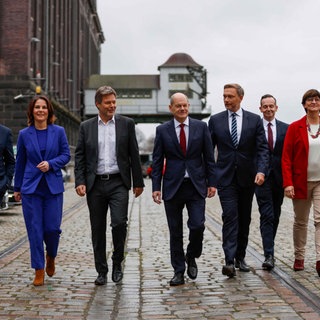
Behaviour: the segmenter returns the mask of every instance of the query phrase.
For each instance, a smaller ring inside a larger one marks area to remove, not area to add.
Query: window
[[[192,80],[193,80],[191,75],[189,74],[169,74],[169,82],[192,82]]]
[[[117,94],[117,98],[124,99],[148,99],[152,98],[152,90],[144,89],[116,89]]]

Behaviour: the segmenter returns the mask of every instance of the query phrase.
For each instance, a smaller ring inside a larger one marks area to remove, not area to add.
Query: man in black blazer
[[[12,138],[12,133],[10,129],[0,124],[0,205],[4,195],[11,184],[12,179],[14,174],[15,164],[15,160],[13,151]]]
[[[155,203],[160,204],[163,197],[170,235],[170,247],[171,261],[174,271],[174,276],[170,282],[171,287],[184,284],[184,275],[187,262],[187,274],[192,279],[196,279],[198,270],[195,259],[201,257],[205,217],[205,197],[214,197],[216,190],[213,186],[214,155],[209,131],[206,123],[189,117],[189,102],[187,96],[182,93],[175,93],[171,98],[169,108],[174,118],[156,128],[156,135],[154,145],[152,171],[152,196]],[[183,245],[183,210],[186,205],[188,215],[189,241],[185,255]],[[163,176],[164,161],[166,162]],[[161,182],[163,183],[161,196]]]
[[[275,117],[278,107],[275,99],[271,94],[262,95],[260,102],[260,110],[263,115],[262,121],[269,147],[269,153],[270,157],[269,168],[264,184],[256,187],[256,196],[260,214],[260,228],[264,252],[265,260],[262,265],[263,269],[270,270],[274,267],[274,241],[278,226],[281,213],[281,206],[283,202],[284,193],[283,184],[281,163],[283,144],[288,126],[289,125],[276,119]]]
[[[131,188],[131,175],[133,182],[133,192],[136,198],[143,192],[144,184],[136,135],[134,121],[129,118],[115,114],[116,108],[116,93],[114,89],[108,86],[103,86],[97,89],[95,97],[95,104],[99,111],[98,116],[85,121],[80,126],[79,137],[75,152],[75,183],[76,191],[79,196],[87,195],[87,203],[89,208],[95,264],[98,276],[94,284],[99,285],[105,284],[108,267],[106,259],[106,218],[108,207],[110,208],[110,215],[112,231],[113,249],[112,259],[113,263],[112,274],[112,281],[117,282],[121,281],[123,274],[121,264],[124,258],[124,251],[127,229],[129,189]]]
[[[222,215],[223,225],[222,230],[223,244],[222,244],[225,256],[225,264],[222,269],[222,274],[232,278],[235,274],[235,266],[241,271],[247,272],[251,270],[245,261],[246,249],[248,243],[249,227],[251,220],[251,212],[255,186],[263,184],[268,167],[269,153],[261,118],[257,115],[242,109],[240,105],[244,95],[244,91],[240,85],[236,84],[228,84],[224,86],[223,100],[227,110],[211,116],[209,123],[209,128],[214,148],[217,147],[217,158],[215,166],[214,178],[222,208]]]

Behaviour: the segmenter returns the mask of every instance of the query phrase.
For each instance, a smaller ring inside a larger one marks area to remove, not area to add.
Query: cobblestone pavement
[[[259,227],[259,216],[255,206],[253,211],[247,260],[253,271],[245,274],[238,272],[236,277],[229,279],[222,275],[223,253],[221,246],[221,233],[219,225],[221,212],[218,198],[209,199],[207,203],[208,215],[203,254],[198,260],[199,274],[197,280],[186,279],[186,285],[171,288],[168,283],[173,274],[170,263],[168,231],[163,205],[158,206],[151,201],[151,181],[146,179],[146,191],[137,199],[130,198],[127,251],[124,267],[124,277],[121,284],[114,284],[108,274],[108,283],[104,286],[95,286],[93,282],[96,277],[93,261],[88,213],[85,200],[76,196],[72,184],[67,185],[65,196],[65,214],[62,226],[63,231],[57,261],[56,273],[54,277],[45,279],[45,286],[35,288],[32,284],[34,274],[30,266],[28,243],[24,242],[17,246],[12,246],[20,239],[25,239],[26,234],[20,205],[0,213],[0,319],[126,319],[280,319],[284,320],[307,319],[320,319],[320,315],[301,299],[299,295],[287,285],[287,281],[304,286],[320,300],[320,279],[315,271],[314,226],[311,218],[310,222],[305,271],[299,272],[292,271],[293,256],[292,237],[292,209],[290,201],[285,201],[276,242],[276,270],[272,272],[263,271],[261,267],[262,251]],[[109,261],[111,264],[110,251],[111,236],[109,227],[107,236]],[[1,254],[8,248],[12,249],[7,255]],[[277,274],[284,275],[280,280]],[[210,216],[217,222],[212,222]]]

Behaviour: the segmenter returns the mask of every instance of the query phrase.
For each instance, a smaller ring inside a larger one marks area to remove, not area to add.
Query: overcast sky
[[[162,0],[97,0],[98,13],[106,41],[102,46],[101,74],[158,74],[158,66],[162,64],[174,53],[183,52],[188,54],[207,70],[208,103],[213,113],[224,110],[222,96],[224,83],[237,82],[246,90],[242,108],[259,113],[258,109],[260,98],[263,94],[270,93],[277,98],[279,109],[277,117],[289,123],[303,116],[304,111],[301,105],[301,98],[305,91],[311,88],[320,89],[320,1],[315,0]]]

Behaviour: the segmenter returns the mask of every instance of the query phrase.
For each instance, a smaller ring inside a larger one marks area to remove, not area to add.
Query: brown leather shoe
[[[304,259],[298,260],[300,259],[295,259],[293,268],[295,272],[296,271],[300,271],[304,270]]]
[[[49,277],[52,277],[54,275],[55,271],[55,258],[51,257],[47,255],[46,256],[46,272]]]
[[[44,275],[45,277],[44,269],[37,269],[39,270],[35,270],[35,277],[33,283],[34,286],[42,286],[44,283]]]

